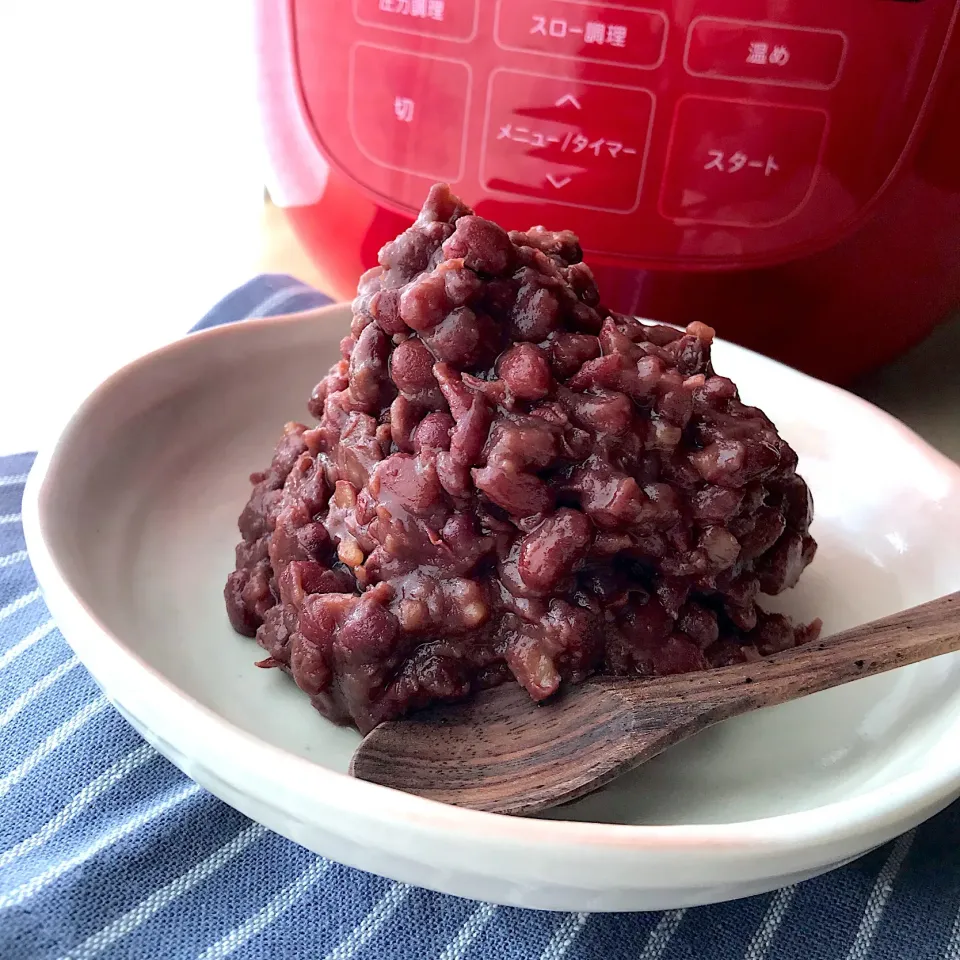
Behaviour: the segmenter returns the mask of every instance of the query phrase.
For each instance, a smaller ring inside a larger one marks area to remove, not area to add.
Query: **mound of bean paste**
[[[758,659],[815,638],[820,623],[798,626],[757,606],[758,594],[778,594],[794,585],[814,555],[811,495],[796,471],[797,457],[762,411],[741,402],[735,384],[712,370],[712,328],[695,321],[684,331],[637,321],[604,309],[575,235],[567,231],[508,232],[474,214],[443,185],[435,185],[414,225],[380,251],[379,265],[362,276],[341,358],[315,388],[307,406],[317,425],[287,424],[268,469],[252,476],[253,492],[238,521],[242,539],[224,592],[231,624],[267,650],[262,664],[286,670],[324,716],[366,730],[409,711],[515,679],[537,702],[595,672],[657,676]]]

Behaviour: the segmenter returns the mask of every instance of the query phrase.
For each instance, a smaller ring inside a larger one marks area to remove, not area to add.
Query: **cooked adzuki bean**
[[[268,654],[262,664],[287,670],[324,715],[363,730],[438,700],[457,699],[514,677],[537,701],[597,671],[654,676],[754,660],[817,637],[819,621],[799,627],[758,607],[756,598],[790,588],[813,558],[812,499],[796,469],[797,457],[762,412],[741,403],[736,386],[711,367],[712,328],[695,321],[684,331],[620,316],[604,308],[575,235],[538,228],[508,233],[471,212],[445,185],[436,185],[413,226],[380,250],[379,265],[362,276],[341,358],[314,390],[307,406],[318,425],[288,424],[267,471],[252,475],[253,493],[239,520],[242,541],[224,592],[230,621],[238,632],[255,637]]]

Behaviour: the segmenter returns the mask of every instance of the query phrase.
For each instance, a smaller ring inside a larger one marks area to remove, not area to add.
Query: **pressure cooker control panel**
[[[327,160],[390,208],[414,212],[433,181],[445,180],[481,213],[512,227],[570,227],[593,254],[640,263],[721,266],[778,259],[821,247],[857,221],[892,178],[919,130],[958,13],[956,0],[847,0],[826,5],[819,0],[692,0],[621,0],[617,3],[551,0],[288,0],[291,42],[301,102],[317,145]]]

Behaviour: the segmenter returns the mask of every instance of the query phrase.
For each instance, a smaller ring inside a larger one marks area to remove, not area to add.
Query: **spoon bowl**
[[[483,692],[467,702],[439,705],[404,719],[381,724],[367,735],[354,754],[349,772],[356,777],[443,802],[501,814],[530,815],[586,795],[679,742],[724,719],[805,696],[864,677],[960,649],[960,592],[759,661],[706,671],[652,679],[598,676],[578,685],[569,685],[549,702],[535,706],[524,689],[511,683]]]

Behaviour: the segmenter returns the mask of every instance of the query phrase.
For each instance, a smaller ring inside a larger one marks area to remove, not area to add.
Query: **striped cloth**
[[[0,461],[0,959],[215,960],[228,957],[273,960],[376,958],[387,960],[627,960],[960,960],[960,842],[960,805],[955,805],[921,828],[827,876],[736,903],[654,914],[560,914],[494,907],[427,892],[340,866],[272,834],[200,789],[144,742],[109,705],[66,645],[44,606],[26,555],[19,516],[23,485],[33,457],[25,454]],[[198,326],[204,327],[322,304],[326,298],[285,276],[261,277],[225,298]]]

